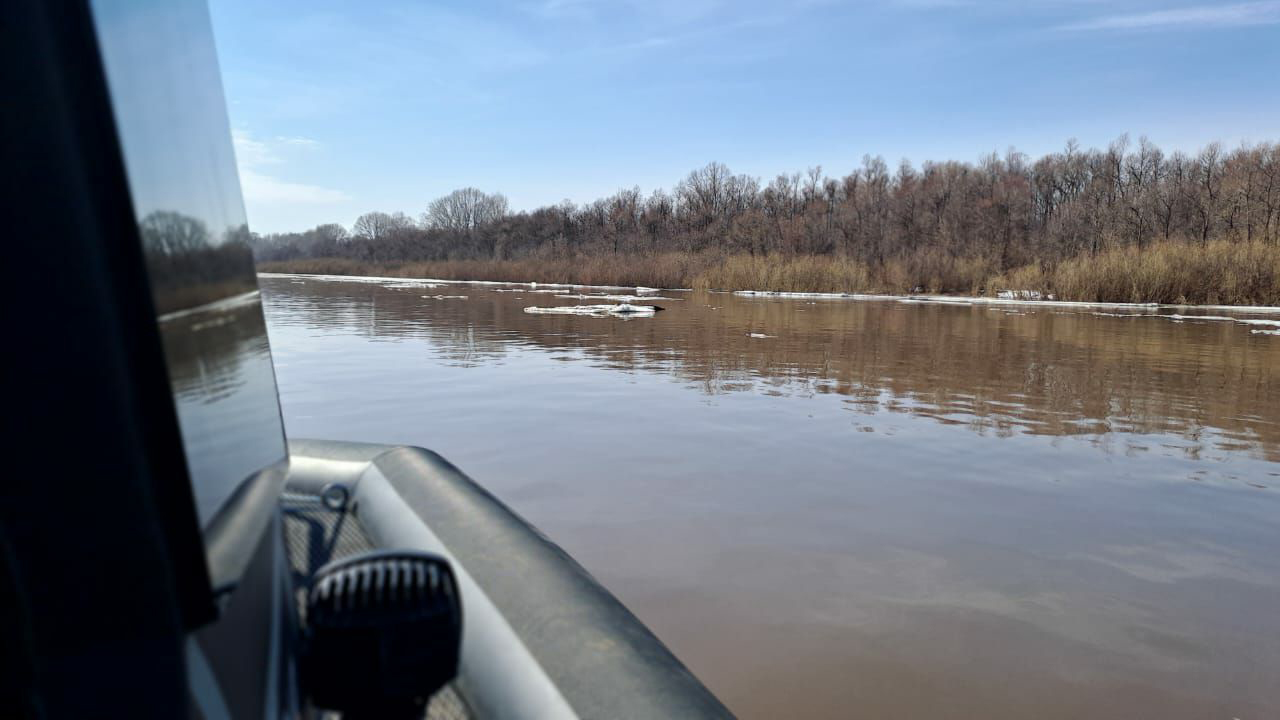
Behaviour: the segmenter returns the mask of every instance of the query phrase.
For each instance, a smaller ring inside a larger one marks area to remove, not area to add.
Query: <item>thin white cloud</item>
[[[280,205],[312,205],[342,202],[351,198],[343,191],[310,184],[289,181],[263,171],[262,167],[277,168],[285,164],[279,146],[311,148],[319,147],[319,143],[313,139],[297,136],[279,136],[272,142],[256,139],[249,132],[237,129],[232,132],[243,196],[252,216],[254,210]]]
[[[319,141],[309,138],[301,136],[276,136],[276,141],[286,145],[295,147],[314,148],[320,147]]]
[[[290,182],[243,167],[240,170],[241,188],[247,202],[251,207],[275,204],[302,205],[322,205],[347,201],[351,198],[344,191],[308,184]]]
[[[1280,1],[1273,0],[1232,4],[1193,6],[1141,13],[1104,16],[1061,26],[1060,30],[1075,31],[1106,31],[1219,28],[1242,27],[1280,23]]]
[[[253,138],[247,131],[232,129],[233,143],[238,165],[241,169],[249,167],[258,167],[264,165],[278,164],[281,160],[268,143]]]

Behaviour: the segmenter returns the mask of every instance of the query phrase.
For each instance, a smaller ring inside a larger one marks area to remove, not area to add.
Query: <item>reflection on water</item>
[[[195,494],[200,523],[204,527],[225,500],[248,476],[286,457],[269,346],[257,292],[162,318],[161,328],[179,423]]]
[[[206,5],[198,0],[120,2],[93,0],[91,5],[135,215],[164,346],[199,516],[203,526],[250,474],[284,459],[286,455],[265,328],[258,301],[249,237]],[[254,297],[249,303],[234,300],[249,293]]]
[[[594,302],[498,287],[261,278],[288,430],[292,435],[420,444],[447,455],[554,538],[609,586],[743,717],[1268,717],[1280,706],[1280,571],[1277,488],[1280,484],[1280,339],[1242,323],[1099,315],[1087,310],[741,298],[726,294],[678,293],[655,318],[631,319],[525,314],[523,306]]]

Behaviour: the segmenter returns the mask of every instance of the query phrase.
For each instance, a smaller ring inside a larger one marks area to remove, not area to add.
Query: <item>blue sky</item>
[[[1164,149],[1193,150],[1214,139],[1230,144],[1280,140],[1280,0],[1211,3],[1143,0],[802,0],[767,2],[717,0],[465,2],[209,0],[251,228],[260,232],[299,230],[324,222],[350,223],[365,210],[404,211],[416,217],[432,199],[464,185],[505,193],[517,211],[564,200],[587,201],[625,187],[670,188],[690,170],[715,160],[764,179],[820,164],[832,176],[848,173],[869,153],[897,160],[968,159],[1013,147],[1033,155],[1059,150],[1073,136],[1086,146],[1102,146],[1122,133],[1148,136]]]

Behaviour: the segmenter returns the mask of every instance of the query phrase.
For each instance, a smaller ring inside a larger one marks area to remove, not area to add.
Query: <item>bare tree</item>
[[[432,201],[422,217],[422,224],[428,228],[459,231],[471,231],[484,224],[494,222],[506,216],[508,212],[508,203],[506,197],[499,193],[488,194],[472,186],[454,191],[448,195]]]
[[[1123,135],[1102,149],[1086,149],[1070,140],[1063,151],[1032,160],[1017,152],[991,153],[975,163],[952,161],[899,164],[894,172],[881,157],[870,156],[841,178],[826,178],[820,169],[780,175],[764,188],[756,177],[733,174],[727,166],[714,162],[688,173],[670,193],[658,189],[646,198],[634,187],[579,206],[569,201],[527,212],[509,213],[505,197],[466,187],[432,202],[417,227],[404,214],[369,213],[358,219],[349,236],[337,225],[252,239],[258,259],[335,256],[367,260],[405,260],[645,253],[666,251],[819,254],[840,254],[912,283],[971,290],[949,279],[961,265],[994,275],[1036,261],[1047,268],[1080,254],[1126,245],[1144,252],[1155,242],[1280,242],[1280,145],[1272,143],[1227,150],[1214,143],[1193,155],[1162,152],[1144,137],[1132,146]],[[157,214],[143,225],[152,249],[196,247],[209,235],[185,219]]]
[[[358,218],[353,225],[351,233],[355,237],[366,240],[375,241],[382,239],[389,235],[398,224],[391,214],[376,211],[363,214]]]

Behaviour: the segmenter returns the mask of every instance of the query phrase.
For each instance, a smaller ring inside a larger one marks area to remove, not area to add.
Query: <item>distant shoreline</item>
[[[428,283],[453,283],[475,285],[520,285],[553,288],[659,290],[669,292],[688,292],[694,284],[700,289],[749,297],[821,300],[850,300],[993,305],[998,306],[1040,306],[1044,307],[1147,310],[1190,308],[1264,314],[1280,314],[1280,304],[1243,304],[1175,302],[1138,302],[1107,300],[1074,300],[1053,297],[1037,298],[1022,288],[1015,290],[1016,297],[998,297],[947,292],[940,293],[864,291],[798,291],[716,287],[693,283],[677,286],[616,282],[572,282],[548,279],[545,275],[540,279],[512,279],[511,274],[503,273],[500,279],[480,279],[430,271],[458,269],[438,267],[440,263],[370,265],[336,261],[300,260],[259,264],[258,275],[270,277],[311,277],[321,280],[347,280],[363,282],[404,281]]]

